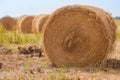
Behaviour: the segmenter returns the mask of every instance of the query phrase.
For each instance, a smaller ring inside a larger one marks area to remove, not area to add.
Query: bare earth
[[[9,53],[10,51],[9,52],[5,54],[1,53],[0,56],[0,80],[120,80],[120,42],[115,43],[117,44],[115,54],[112,59],[108,60],[108,63],[106,63],[106,66],[102,66],[104,67],[99,69],[99,68],[87,70],[83,70],[79,68],[67,68],[63,67],[59,68],[56,68],[52,66],[47,57],[43,52],[42,55],[43,56],[33,56],[22,54],[18,54],[20,53],[16,50],[18,49],[14,50],[13,49],[13,53]]]

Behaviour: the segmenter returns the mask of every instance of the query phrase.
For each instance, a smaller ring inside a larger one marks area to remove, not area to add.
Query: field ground
[[[39,49],[39,47],[37,44],[39,43],[40,35],[17,35],[16,32],[13,34],[5,31],[1,29],[0,32],[0,53],[0,80],[120,80],[120,38],[119,40],[120,35],[120,31],[117,31],[117,36],[115,53],[113,57],[107,61],[106,65],[102,66],[101,68],[97,68],[85,70],[83,70],[79,68],[69,68],[63,67],[57,68],[53,67],[45,54],[43,52],[41,56],[36,55],[34,56],[23,54],[20,53],[18,49],[18,46],[30,46],[30,45],[34,46],[38,46]],[[2,35],[2,30],[5,33],[3,34]],[[10,38],[7,38],[8,36]],[[12,50],[12,51],[10,50],[11,48]],[[5,36],[6,38],[4,38]],[[4,47],[6,48],[3,48]]]
[[[119,25],[120,27],[120,20],[115,20],[115,21],[118,27]]]

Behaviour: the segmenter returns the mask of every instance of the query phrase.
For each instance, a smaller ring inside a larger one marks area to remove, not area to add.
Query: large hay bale
[[[95,65],[98,63],[102,62],[107,58],[108,54],[112,53],[114,47],[113,47],[115,40],[116,36],[115,35],[116,26],[113,20],[108,13],[98,8],[89,6],[83,6],[75,5],[73,6],[67,6],[59,9],[52,14],[48,19],[45,25],[44,24],[45,30],[44,28],[43,42],[45,51],[53,65],[61,66],[86,67]]]
[[[42,32],[43,28],[43,26],[45,22],[49,16],[50,15],[43,14],[42,15],[36,16],[33,20],[32,25],[32,29],[33,33],[38,33]]]
[[[17,20],[16,19],[9,16],[7,16],[2,18],[1,17],[0,22],[3,27],[5,27],[5,29],[11,31],[16,29]]]
[[[18,25],[18,30],[22,33],[29,33],[27,34],[32,33],[32,22],[34,18],[34,16],[23,16],[18,19],[17,27]]]

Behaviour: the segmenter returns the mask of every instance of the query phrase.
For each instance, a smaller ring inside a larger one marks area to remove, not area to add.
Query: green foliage
[[[9,44],[13,43],[14,44],[20,44],[33,43],[39,40],[40,38],[40,34],[25,34],[19,33],[19,32],[14,30],[13,32],[10,32],[6,30],[6,29],[1,26],[0,27],[0,43],[7,44],[8,43]]]
[[[56,80],[57,74],[57,73],[58,72],[54,71],[48,76],[48,80]]]
[[[67,69],[65,68],[67,67],[63,67],[61,68],[60,69],[60,75],[63,79],[65,77],[65,73]]]

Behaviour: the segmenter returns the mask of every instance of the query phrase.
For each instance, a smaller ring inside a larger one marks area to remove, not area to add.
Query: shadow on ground
[[[119,70],[120,72],[120,60],[114,59],[109,59],[108,61],[107,59],[106,65],[105,63],[106,68],[114,69],[115,70]]]

